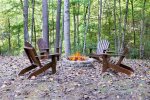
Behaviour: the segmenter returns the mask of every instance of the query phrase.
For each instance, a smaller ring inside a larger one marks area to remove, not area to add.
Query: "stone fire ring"
[[[84,61],[71,61],[67,58],[63,58],[62,60],[62,64],[63,66],[72,67],[92,67],[93,66],[92,62],[94,62],[94,59],[92,58],[90,58],[86,57],[88,58]]]

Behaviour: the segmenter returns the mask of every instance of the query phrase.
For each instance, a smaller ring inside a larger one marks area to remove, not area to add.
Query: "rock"
[[[37,77],[33,76],[31,78],[32,80],[36,80],[34,79]]]
[[[86,94],[82,97],[87,100],[88,98],[89,100],[89,96]]]
[[[4,84],[0,87],[3,88],[4,88],[8,85]]]
[[[71,88],[67,88],[66,91],[66,92],[70,92],[76,88],[74,87],[69,87]]]

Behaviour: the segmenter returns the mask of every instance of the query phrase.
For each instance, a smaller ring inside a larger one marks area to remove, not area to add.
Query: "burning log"
[[[84,56],[83,56],[78,52],[74,54],[73,55],[68,57],[68,60],[73,61],[84,61],[88,58]]]

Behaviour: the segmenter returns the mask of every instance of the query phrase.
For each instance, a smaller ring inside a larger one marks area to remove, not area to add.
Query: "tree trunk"
[[[126,27],[127,22],[128,10],[128,6],[129,0],[126,0],[126,9],[124,22],[124,26],[122,36],[122,48],[126,47],[125,46],[125,39]]]
[[[111,3],[107,2],[108,9],[107,12],[108,22],[108,26],[109,36],[111,33],[111,18],[110,14],[111,10],[110,12],[110,6],[109,8],[110,4]]]
[[[60,53],[62,53],[62,48],[64,37],[64,13],[62,16],[62,34],[61,39],[60,43],[61,41],[60,46]]]
[[[90,16],[90,4],[91,4],[90,0],[89,0],[88,7],[88,18],[86,22],[86,18],[87,10],[86,8],[85,17],[85,24],[86,28],[85,26],[84,39],[84,43],[83,50],[83,54],[85,54],[86,46],[86,35],[88,31],[88,28]]]
[[[122,24],[121,26],[122,20],[122,15],[121,11],[122,13],[121,8],[121,1],[119,0],[119,26],[118,39],[118,54],[120,51],[121,45],[120,41],[121,43],[120,38],[120,36],[122,32]]]
[[[65,54],[66,56],[70,55],[71,51],[70,38],[70,20],[69,7],[69,0],[64,0],[64,33],[65,47]]]
[[[24,44],[26,40],[27,42],[29,40],[28,29],[28,0],[24,0],[24,12],[23,10],[24,14],[23,12],[24,18]]]
[[[116,24],[116,0],[114,0],[114,10],[113,8],[114,12],[113,10],[114,14],[114,39],[115,41],[114,40],[115,47],[115,51],[116,53],[118,49],[117,46],[117,37]]]
[[[57,12],[56,25],[56,36],[55,47],[55,53],[57,49],[56,48],[60,47],[59,46],[60,38],[60,23],[61,9],[61,0],[58,0],[57,5]]]
[[[34,33],[35,45],[35,50],[36,48],[36,32],[35,23],[35,19],[34,21]]]
[[[133,27],[134,39],[134,48],[136,44],[135,39],[136,41],[135,32],[134,25],[135,27],[134,20],[134,11],[133,0],[131,0],[131,4],[132,12],[132,26],[133,24],[132,28]]]
[[[11,51],[11,36],[10,23],[10,19],[8,17],[8,42],[9,46],[8,44],[9,48],[8,46],[9,50],[9,54]]]
[[[46,42],[46,45],[48,49],[49,47],[49,32],[48,19],[48,5],[47,0],[42,0],[42,13],[43,25],[43,29],[42,27],[43,31],[43,38]]]
[[[55,28],[54,25],[54,1],[52,0],[52,9],[51,7],[52,11],[52,43],[54,44],[55,37],[54,28]]]
[[[20,0],[22,10],[24,13],[24,9],[23,2],[24,1]]]
[[[99,8],[98,11],[98,42],[100,39],[102,27],[101,23],[102,15],[102,0],[99,0],[101,1],[97,0],[99,1],[99,5],[101,7],[97,7]]]
[[[17,36],[17,40],[18,48],[20,48],[20,34],[21,30],[20,29],[20,24],[18,29]]]
[[[19,24],[18,35],[17,34],[18,42],[18,48],[20,48],[20,33],[21,29],[20,31],[20,26]],[[24,1],[20,0],[21,6],[23,13],[23,17],[24,15],[24,9],[23,2]]]
[[[77,44],[78,44],[78,48],[80,44],[80,30],[79,30],[79,25],[81,25],[79,24],[79,17],[80,17],[79,14],[80,13],[80,3],[79,2],[80,2],[80,0],[78,0],[78,5],[77,8],[78,8],[77,21],[76,25],[78,26],[76,28],[77,28]],[[79,49],[79,48],[78,49]]]
[[[34,0],[32,0],[32,16],[31,29],[31,45],[32,43],[33,38],[34,26]]]
[[[77,38],[76,27],[76,14],[75,16],[76,12],[75,14],[76,10],[76,6],[75,8],[76,5],[74,3],[73,8],[73,15],[74,27],[74,51],[76,51],[76,43],[77,39],[76,36]]]
[[[142,8],[142,13],[141,26],[140,39],[140,58],[143,58],[144,56],[144,49],[143,38],[144,32],[145,28],[144,30],[145,26],[144,28],[145,22],[144,23],[145,19],[145,8],[146,0],[144,0],[143,9]]]

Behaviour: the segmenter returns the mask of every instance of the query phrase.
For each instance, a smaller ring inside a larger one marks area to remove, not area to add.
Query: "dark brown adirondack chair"
[[[38,47],[41,55],[46,55],[51,54],[49,52],[49,48],[47,48],[45,40],[43,38],[39,38],[37,42]],[[59,53],[59,48],[56,48],[56,53],[60,54]],[[57,60],[59,60],[59,56],[57,56]],[[45,59],[45,57],[42,57],[42,59]]]
[[[56,62],[56,56],[60,56],[57,54],[53,54],[49,55],[48,54],[49,58],[51,57],[51,62],[46,63],[42,64],[40,60],[40,58],[37,54],[35,50],[29,42],[25,42],[25,46],[24,49],[27,56],[30,61],[31,65],[28,67],[22,70],[21,71],[19,74],[20,75],[22,75],[27,72],[37,67],[40,67],[40,69],[39,69],[34,72],[30,74],[28,78],[31,78],[32,76],[36,76],[42,73],[51,67],[52,68],[52,72],[53,74],[56,73],[56,64],[57,60]],[[43,56],[47,56],[48,55],[43,55]]]
[[[118,72],[124,73],[128,75],[130,75],[135,71],[133,69],[121,63],[123,60],[125,56],[128,52],[128,48],[126,47],[125,46],[123,53],[121,55],[109,54],[107,52],[103,52],[103,53],[98,52],[95,54],[90,54],[89,56],[94,58],[103,63],[102,69],[102,73],[106,72],[108,68],[109,69],[110,68]],[[118,61],[116,61],[110,60],[110,56],[120,56]],[[100,50],[102,46],[97,46],[97,50],[98,48]],[[97,44],[100,45],[102,44]],[[101,59],[102,57],[102,61]]]

